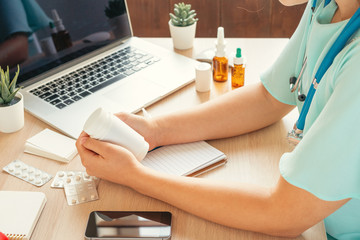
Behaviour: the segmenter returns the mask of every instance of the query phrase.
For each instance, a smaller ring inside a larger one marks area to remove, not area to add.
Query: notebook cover
[[[9,237],[9,239],[29,239],[44,207],[46,202],[46,197],[44,193],[40,192],[14,191],[0,191],[0,231]]]

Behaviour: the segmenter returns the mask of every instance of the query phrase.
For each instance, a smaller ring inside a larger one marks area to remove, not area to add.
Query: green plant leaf
[[[11,83],[10,84],[9,89],[10,93],[14,92],[14,91],[16,84],[19,74],[20,70],[19,65],[18,66],[17,65],[18,69]]]
[[[4,99],[5,101],[5,103],[10,103],[14,98],[16,94],[16,93],[21,89],[19,88],[17,89],[6,98]]]
[[[3,104],[4,104],[4,100],[0,97],[0,105]]]
[[[10,82],[9,65],[8,67],[7,65],[7,71],[5,73],[5,77],[6,85],[9,86]]]
[[[1,79],[2,83],[3,87],[2,87],[1,92],[1,96],[6,102],[6,100],[10,94],[9,89],[8,90],[7,86],[5,82],[7,80],[3,78]]]
[[[182,11],[181,14],[181,18],[185,19],[187,16],[187,12],[186,11]]]
[[[172,19],[172,22],[174,26],[179,26],[180,24],[180,22],[178,20],[174,19]]]
[[[180,17],[180,13],[179,9],[175,8],[174,11],[175,16]]]

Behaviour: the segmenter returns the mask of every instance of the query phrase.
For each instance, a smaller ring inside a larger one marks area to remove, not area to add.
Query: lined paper
[[[199,141],[199,142],[171,145],[162,147],[149,152],[146,156],[142,161],[143,165],[158,171],[180,176],[181,175],[185,176],[204,168],[226,158],[226,155],[217,149],[213,147],[204,141]]]

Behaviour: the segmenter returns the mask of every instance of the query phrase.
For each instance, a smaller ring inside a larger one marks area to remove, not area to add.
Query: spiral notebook
[[[204,141],[199,141],[190,143],[171,145],[161,147],[149,152],[142,161],[143,165],[158,171],[180,176],[197,176],[223,165],[227,162],[227,158],[224,153]]]
[[[0,232],[4,233],[10,240],[29,240],[46,202],[46,197],[44,193],[40,192],[14,191],[0,191]]]

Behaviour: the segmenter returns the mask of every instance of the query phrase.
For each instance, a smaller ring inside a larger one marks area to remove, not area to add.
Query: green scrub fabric
[[[0,0],[0,42],[4,41],[7,38],[12,34],[19,32],[27,33],[29,35],[34,32],[41,28],[48,26],[51,19],[49,19],[40,7],[35,0]]]
[[[27,34],[29,37],[29,42],[32,42],[31,34],[42,28],[47,27],[52,20],[49,18],[47,16],[35,0],[0,0],[0,43],[4,41],[8,38],[13,34],[21,32]],[[33,49],[29,49],[29,53],[33,51]]]
[[[281,157],[279,165],[281,175],[288,182],[311,193],[321,199],[328,201],[333,201],[350,198],[351,200],[324,220],[327,234],[336,239],[354,240],[360,238],[360,130],[359,126],[360,114],[360,32],[357,31],[343,50],[339,53],[319,84],[311,105],[305,122],[304,137],[291,153],[286,153]],[[307,56],[307,64],[301,84],[302,93],[307,93],[314,76],[325,55],[349,20],[336,23],[330,23],[337,8],[337,3],[333,0],[324,8],[324,0],[319,2],[311,22],[311,0],[308,4],[297,29],[279,57],[271,67],[261,75],[261,81],[268,91],[278,100],[284,103],[297,106],[300,112],[303,105],[297,98],[297,91],[291,93],[289,87],[289,77],[298,76],[305,56]]]

